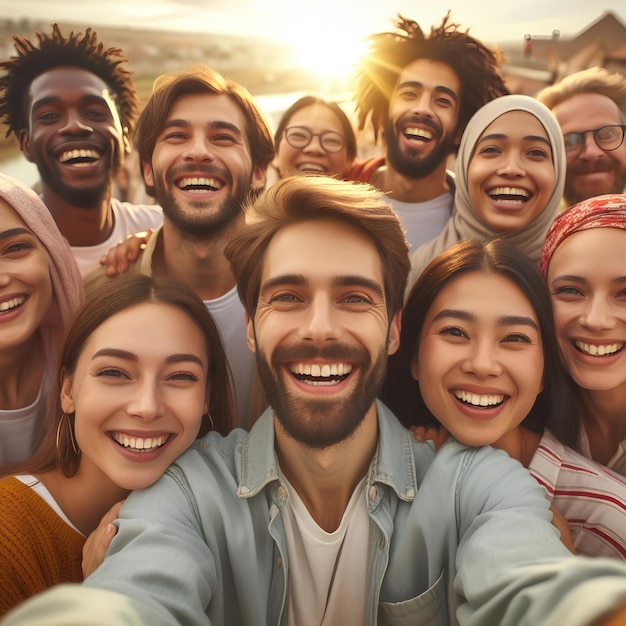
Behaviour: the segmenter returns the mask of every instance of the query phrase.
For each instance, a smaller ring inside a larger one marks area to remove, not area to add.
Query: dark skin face
[[[20,145],[27,159],[37,165],[42,181],[44,198],[48,202],[47,196],[52,196],[72,206],[83,208],[97,208],[109,197],[112,182],[129,147],[127,136],[122,126],[110,89],[100,78],[88,71],[77,67],[57,67],[40,75],[31,83],[28,106],[29,128],[20,130]]]

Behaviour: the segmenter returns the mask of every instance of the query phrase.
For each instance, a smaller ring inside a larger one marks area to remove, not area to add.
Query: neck
[[[111,235],[114,224],[114,219],[110,199],[110,193],[100,202],[99,206],[87,208],[73,205],[66,201],[49,187],[43,184],[43,200],[54,219],[60,231],[67,240],[71,246],[91,246],[99,244],[107,240]]]
[[[604,391],[597,391],[581,390],[583,401],[583,426],[588,439],[592,458],[602,464],[607,464],[615,454],[620,443],[626,439],[626,410],[624,401],[626,397],[626,382],[616,388]]]
[[[113,505],[125,498],[130,492],[119,487],[92,465],[88,468],[83,459],[80,464],[78,472],[71,478],[66,477],[59,468],[39,474],[37,477],[50,492],[62,511],[83,535],[87,536],[95,530],[103,517]]]
[[[529,466],[533,456],[541,440],[542,435],[534,432],[522,426],[518,426],[504,435],[502,438],[492,444],[492,447],[505,451],[512,458],[517,460],[526,468]]]
[[[161,266],[160,271],[168,274],[186,284],[204,300],[212,300],[222,296],[230,291],[236,284],[230,265],[224,255],[224,250],[232,234],[239,226],[239,221],[230,228],[226,229],[214,238],[207,240],[192,240],[181,234],[166,218],[162,231],[162,244],[161,249],[156,251],[156,264]]]
[[[35,332],[25,343],[10,349],[3,350],[0,354],[0,409],[11,410],[26,407],[35,402],[39,393],[45,365],[45,353],[42,340],[39,332]]]
[[[378,430],[376,409],[374,404],[356,431],[346,440],[327,448],[321,450],[309,448],[300,444],[286,434],[275,416],[275,447],[281,470],[299,495],[317,524],[327,532],[334,532],[339,526],[347,506],[356,486],[365,475],[375,452],[378,440]]]
[[[387,163],[375,171],[371,179],[371,184],[381,190],[389,197],[402,202],[418,203],[430,201],[442,195],[450,190],[446,179],[447,161],[443,161],[440,166],[427,176],[420,178],[407,177],[396,171]]]

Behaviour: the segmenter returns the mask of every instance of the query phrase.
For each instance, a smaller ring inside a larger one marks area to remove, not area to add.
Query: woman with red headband
[[[550,228],[545,240],[540,261],[540,269],[546,279],[552,295],[557,335],[566,368],[578,388],[583,414],[579,437],[581,450],[585,455],[626,476],[626,319],[626,195],[614,194],[591,198],[571,207],[557,217]]]

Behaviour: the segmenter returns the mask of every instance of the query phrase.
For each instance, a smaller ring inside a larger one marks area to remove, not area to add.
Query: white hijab
[[[424,268],[437,256],[445,250],[462,240],[469,239],[489,240],[500,238],[508,241],[537,263],[545,236],[550,225],[557,214],[564,186],[566,170],[566,158],[562,133],[557,120],[548,108],[533,97],[522,95],[505,95],[492,100],[479,109],[469,121],[462,136],[455,167],[456,188],[453,213],[439,237],[417,248],[411,259],[412,267],[407,286],[407,293],[419,277]],[[503,234],[496,232],[481,218],[476,214],[471,202],[468,187],[468,168],[477,142],[487,127],[499,117],[509,111],[523,111],[532,114],[543,126],[550,142],[555,173],[555,183],[553,192],[544,210],[522,229]]]

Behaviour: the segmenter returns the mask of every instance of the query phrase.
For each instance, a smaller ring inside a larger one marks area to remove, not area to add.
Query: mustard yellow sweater
[[[86,539],[66,523],[54,511],[35,491],[14,477],[0,479],[0,616],[21,601],[58,583],[82,581],[82,548]]]

